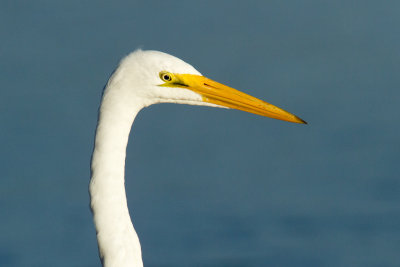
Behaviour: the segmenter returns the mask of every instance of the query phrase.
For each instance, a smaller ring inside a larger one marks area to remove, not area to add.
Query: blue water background
[[[90,158],[102,88],[121,57],[137,48],[160,50],[177,56],[192,64],[205,75],[284,108],[309,121],[309,126],[291,124],[237,111],[167,104],[152,106],[142,111],[135,122],[127,153],[126,187],[131,213],[141,241],[145,266],[400,266],[400,177],[399,173],[400,125],[400,1],[117,1],[5,1],[0,6],[0,266],[99,266],[95,233],[89,208],[88,186]]]

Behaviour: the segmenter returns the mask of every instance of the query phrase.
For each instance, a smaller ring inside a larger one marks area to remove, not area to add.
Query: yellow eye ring
[[[161,71],[159,75],[162,80],[166,82],[171,82],[173,79],[173,74],[165,71]]]

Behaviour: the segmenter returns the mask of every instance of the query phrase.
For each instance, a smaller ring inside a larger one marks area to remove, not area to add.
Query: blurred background
[[[400,1],[390,1],[69,1],[3,1],[0,10],[0,166],[0,266],[99,266],[96,238],[89,206],[88,186],[90,175],[89,166],[102,89],[121,58],[137,48],[159,50],[172,54],[190,63],[206,76],[251,94],[290,111],[309,122],[307,126],[287,123],[238,111],[168,104],[155,105],[143,110],[135,121],[127,152],[126,186],[130,210],[141,241],[145,266],[400,266],[400,254],[399,108],[400,94]]]

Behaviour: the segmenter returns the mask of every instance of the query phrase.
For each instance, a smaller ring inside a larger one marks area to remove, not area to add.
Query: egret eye
[[[160,77],[163,81],[167,82],[172,81],[172,74],[167,72],[160,72]]]

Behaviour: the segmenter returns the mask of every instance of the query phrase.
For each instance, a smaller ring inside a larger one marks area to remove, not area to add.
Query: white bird
[[[89,188],[91,200],[91,207],[97,234],[99,253],[102,264],[107,267],[122,267],[143,266],[140,242],[131,220],[127,204],[124,181],[126,148],[132,124],[138,112],[143,108],[152,104],[169,102],[173,103],[219,107],[233,108],[277,119],[298,123],[307,123],[301,119],[279,108],[256,98],[202,76],[194,67],[175,57],[162,52],[137,50],[124,58],[110,78],[104,90],[100,108],[91,165],[91,178]]]

